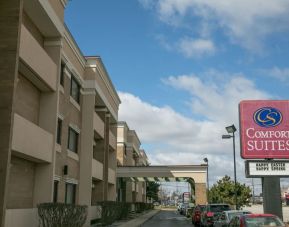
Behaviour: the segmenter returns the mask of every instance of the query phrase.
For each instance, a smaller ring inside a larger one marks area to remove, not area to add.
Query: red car
[[[192,224],[196,225],[200,225],[201,218],[201,214],[204,210],[206,206],[207,205],[197,205],[194,209],[192,213]]]
[[[248,227],[271,226],[280,226],[285,227],[285,225],[277,216],[270,214],[249,214],[245,215],[235,216],[230,222],[228,226],[231,227]]]
[[[205,208],[201,215],[201,219],[200,224],[202,226],[214,226],[214,222],[218,219],[219,215],[224,211],[226,211],[231,210],[229,205],[227,204],[207,204]]]

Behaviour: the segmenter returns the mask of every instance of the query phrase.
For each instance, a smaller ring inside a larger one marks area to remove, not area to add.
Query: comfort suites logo
[[[262,107],[255,112],[253,118],[256,124],[262,127],[269,128],[269,127],[273,127],[279,125],[282,121],[282,116],[281,112],[277,109],[272,107]]]

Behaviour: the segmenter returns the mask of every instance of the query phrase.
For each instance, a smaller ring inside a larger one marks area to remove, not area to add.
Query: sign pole
[[[283,219],[282,208],[281,194],[280,187],[280,178],[278,177],[263,177],[262,180],[263,200],[263,205],[264,213],[274,214],[275,215],[282,219]]]
[[[234,161],[234,192],[235,202],[236,210],[238,210],[237,194],[237,186],[236,171],[236,159],[235,155],[236,157],[235,152],[235,132],[233,132],[233,145]]]

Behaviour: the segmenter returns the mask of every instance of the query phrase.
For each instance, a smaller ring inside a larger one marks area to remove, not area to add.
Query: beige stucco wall
[[[7,209],[15,208],[31,208],[33,205],[33,193],[34,183],[35,167],[34,163],[23,159],[12,156],[11,163],[11,167],[8,186],[7,205]]]
[[[72,99],[70,95],[70,91],[71,81],[70,77],[71,75],[68,69],[66,67],[64,75],[64,83],[63,88],[60,84],[59,93],[58,105],[59,109],[59,116],[62,120],[61,145],[57,145],[58,148],[56,153],[55,164],[55,175],[61,177],[59,182],[58,189],[58,202],[65,202],[65,189],[66,179],[71,179],[79,181],[80,177],[80,166],[79,161],[80,153],[82,152],[81,147],[81,140],[82,132],[79,133],[78,140],[78,152],[77,154],[67,150],[68,144],[68,131],[70,126],[77,127],[80,131],[82,126],[81,119],[82,107],[81,109],[82,101],[82,95],[80,95],[80,103],[78,106]],[[69,60],[76,58],[75,56],[69,47],[65,50],[72,54],[71,55]],[[63,168],[67,165],[68,167],[68,175],[63,175]],[[78,184],[77,189],[76,201],[78,204],[78,198],[79,186]]]
[[[68,176],[66,177],[77,179],[79,179],[79,162],[73,159],[68,157],[67,159],[68,171]]]
[[[97,82],[95,86],[100,98],[102,103],[106,106],[107,106],[109,110],[113,117],[112,121],[116,122],[117,120],[118,107],[120,103],[120,100],[111,82],[108,74],[104,67],[100,58],[98,57],[89,57],[85,60],[87,60],[87,66],[88,66],[85,70],[85,78],[90,85],[88,86],[92,86],[94,82]]]
[[[44,38],[40,31],[39,30],[33,22],[26,13],[25,11],[23,14],[23,21],[22,19],[23,24],[27,29],[30,33],[35,39],[39,44],[41,46],[43,46],[44,42]]]
[[[67,98],[65,98],[65,94],[61,92],[59,92],[59,101],[58,99],[59,107],[59,114],[64,115],[66,107]],[[64,81],[64,84],[66,84],[66,78]],[[67,84],[68,86],[68,83]]]
[[[64,7],[62,3],[61,4],[61,0],[49,0],[49,2],[54,10],[56,14],[62,22],[64,19]],[[65,0],[62,1],[65,2]]]
[[[34,209],[7,209],[6,212],[6,218],[4,227],[35,227],[39,226],[39,220],[37,208],[32,208]]]
[[[207,202],[207,201],[206,184],[204,183],[196,183],[195,186],[195,203],[198,204],[206,204]]]
[[[137,184],[136,182],[136,192],[137,190],[136,198],[136,202],[142,202],[142,188],[143,184],[142,186],[143,183],[142,182],[138,182]]]
[[[119,165],[123,165],[124,163],[124,154],[125,156],[124,152],[124,148],[125,149],[123,145],[124,144],[120,144],[118,145],[117,146],[117,160]]]
[[[115,170],[114,170],[110,168],[108,168],[108,182],[111,184],[115,184],[116,180],[116,177]]]
[[[73,50],[71,45],[73,45],[73,41],[70,41],[71,46],[70,44],[69,46],[69,42],[66,37],[65,39],[64,37],[63,42],[63,51],[64,53],[67,57],[72,66],[74,67],[79,74],[78,76],[79,76],[83,77],[84,73],[84,67],[81,63],[77,56]]]
[[[63,126],[63,133],[65,132],[65,128],[70,124],[74,124],[75,125],[80,129],[81,129],[81,111],[82,95],[80,95],[80,102],[79,107],[80,105],[80,110],[76,107],[70,95],[70,85],[71,81],[69,77],[65,74],[64,79],[64,87],[62,91],[59,92],[59,114],[60,114],[64,117]]]
[[[94,113],[93,120],[93,125],[94,129],[98,135],[102,138],[104,138],[104,123],[103,121],[97,113]]]
[[[17,153],[18,155],[28,157],[34,159],[38,162],[45,162],[50,163],[52,162],[53,148],[53,135],[36,125],[17,114],[14,114],[13,136],[12,137],[12,148],[13,152]]]
[[[16,95],[14,107],[15,108],[15,112],[21,116],[34,123],[34,124],[38,124],[39,113],[40,101],[40,96],[41,94],[39,90],[27,79],[22,75],[20,73],[18,76],[16,91]]]
[[[22,61],[31,68],[33,69],[34,73],[30,73],[35,83],[44,83],[47,88],[53,91],[57,90],[56,89],[57,83],[57,66],[48,54],[43,48],[31,34],[23,24],[21,27],[21,35],[20,42],[19,55]]]
[[[108,184],[108,193],[107,197],[108,196],[107,200],[110,201],[116,201],[116,188],[114,184]]]
[[[92,159],[92,177],[99,180],[103,180],[103,164],[98,161],[94,159]]]
[[[135,163],[133,157],[133,151],[132,147],[127,147],[126,158],[124,164],[124,166],[134,166]]]

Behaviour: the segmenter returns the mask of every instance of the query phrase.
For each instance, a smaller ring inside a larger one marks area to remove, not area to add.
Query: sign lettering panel
[[[289,162],[281,161],[246,161],[246,177],[252,177],[271,176],[288,176],[289,174]]]

